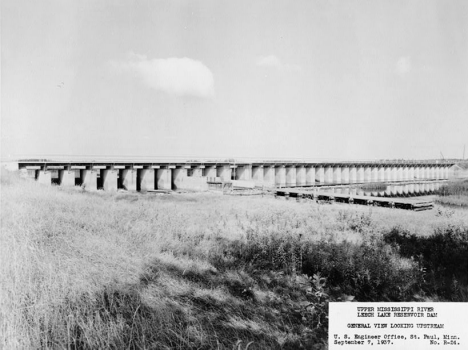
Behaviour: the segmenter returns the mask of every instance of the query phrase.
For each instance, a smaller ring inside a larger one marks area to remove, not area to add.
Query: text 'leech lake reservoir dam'
[[[337,162],[287,161],[250,161],[180,160],[109,160],[102,159],[94,161],[74,160],[24,159],[18,161],[18,168],[23,176],[35,179],[42,184],[56,184],[62,186],[83,186],[88,190],[97,190],[114,191],[121,189],[132,191],[177,190],[207,190],[210,183],[241,182],[255,187],[272,188],[346,185],[383,182],[390,183],[421,181],[445,180],[449,178],[450,169],[455,163],[443,160],[437,161],[341,161]]]

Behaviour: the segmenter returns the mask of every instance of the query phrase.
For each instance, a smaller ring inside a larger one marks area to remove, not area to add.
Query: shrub
[[[408,233],[407,231],[400,228],[394,228],[389,232],[384,235],[385,242],[394,245],[403,257],[412,258],[419,264],[425,280],[424,289],[428,292],[442,295],[446,298],[454,300],[461,291],[459,287],[468,285],[468,229],[450,224],[444,228],[440,228],[436,229],[435,233],[427,237],[423,237]]]
[[[337,297],[342,294],[353,295],[361,301],[382,300],[408,300],[417,290],[419,281],[417,265],[408,261],[402,264],[397,253],[388,245],[380,239],[375,237],[366,242],[359,244],[347,242],[331,242],[324,240],[317,241],[305,240],[298,237],[283,235],[255,237],[246,241],[238,241],[226,243],[221,254],[213,253],[210,262],[217,268],[221,270],[241,266],[250,270],[265,270],[282,271],[287,274],[304,274],[311,277],[319,273],[327,279],[328,285],[334,290]]]

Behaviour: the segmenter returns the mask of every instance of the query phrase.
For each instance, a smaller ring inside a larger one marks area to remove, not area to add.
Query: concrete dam
[[[436,180],[447,180],[453,163],[446,161],[398,161],[332,162],[262,161],[239,162],[235,161],[144,161],[63,161],[41,160],[20,160],[17,165],[22,176],[34,179],[43,184],[54,184],[62,186],[84,186],[86,190],[97,190],[114,191],[121,189],[133,191],[176,190],[191,190],[200,191],[208,189],[210,183],[242,183],[257,187],[269,188],[326,186],[383,182],[390,183]]]

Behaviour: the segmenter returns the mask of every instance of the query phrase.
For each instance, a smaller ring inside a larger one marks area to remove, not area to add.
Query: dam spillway
[[[43,184],[54,184],[62,186],[82,186],[89,190],[115,191],[121,189],[132,191],[151,190],[207,190],[209,183],[245,182],[257,187],[267,188],[302,187],[363,184],[380,182],[391,183],[399,183],[419,181],[447,180],[453,163],[446,161],[363,161],[323,162],[291,161],[194,161],[154,160],[136,161],[102,160],[97,161],[43,160],[26,159],[18,161],[18,168],[23,177],[34,179]]]

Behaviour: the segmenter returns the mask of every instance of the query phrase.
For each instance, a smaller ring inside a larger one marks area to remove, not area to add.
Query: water
[[[385,190],[378,191],[366,190],[356,187],[345,186],[343,187],[322,187],[318,191],[339,194],[348,194],[353,196],[357,195],[379,197],[417,197],[431,195],[437,195],[440,188],[446,182],[420,182],[422,183],[399,184],[387,184]]]

